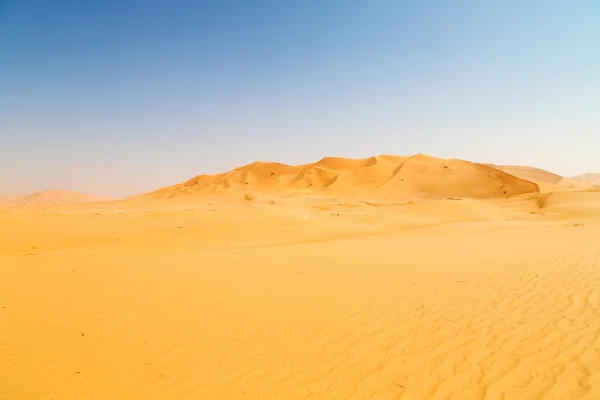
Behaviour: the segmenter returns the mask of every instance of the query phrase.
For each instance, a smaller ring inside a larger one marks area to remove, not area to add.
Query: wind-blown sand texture
[[[0,399],[564,399],[600,399],[600,191],[579,191],[539,194],[529,182],[494,173],[465,162],[451,162],[452,173],[490,187],[474,189],[456,177],[456,185],[435,178],[446,169],[435,160],[433,170],[423,170],[421,162],[407,166],[398,190],[378,184],[396,168],[396,158],[367,166],[347,160],[330,159],[318,166],[284,167],[278,181],[299,185],[296,193],[288,187],[285,195],[267,189],[279,183],[267,181],[274,166],[261,164],[224,178],[202,178],[129,201],[98,204],[13,207],[0,209]],[[526,187],[533,191],[509,197],[500,194]],[[372,178],[363,171],[381,164],[381,170]],[[336,173],[339,189],[326,185]],[[440,196],[464,190],[464,198]],[[244,180],[265,188],[247,190]],[[221,186],[226,179],[237,191]],[[310,182],[319,189],[305,193]],[[258,193],[257,197],[247,201],[247,193]],[[486,199],[480,193],[498,194]]]

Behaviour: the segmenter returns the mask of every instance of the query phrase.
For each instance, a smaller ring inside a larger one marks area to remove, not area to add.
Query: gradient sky
[[[363,157],[379,154],[425,154],[483,162],[532,165],[565,175],[600,171],[600,1],[541,1],[261,0],[97,0],[0,0],[0,193],[28,193],[45,189],[63,189],[113,196],[130,195],[177,183],[199,174],[221,172],[259,159],[294,164],[316,161],[324,156]]]

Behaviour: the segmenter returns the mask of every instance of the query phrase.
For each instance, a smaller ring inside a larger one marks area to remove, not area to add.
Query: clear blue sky
[[[221,172],[259,159],[293,164],[311,162],[325,156],[364,157],[379,154],[426,154],[484,162],[532,165],[566,175],[600,171],[600,1],[541,1],[261,0],[96,0],[0,0],[0,193],[28,193],[44,189],[65,189],[111,196],[130,195],[177,183],[199,174]]]

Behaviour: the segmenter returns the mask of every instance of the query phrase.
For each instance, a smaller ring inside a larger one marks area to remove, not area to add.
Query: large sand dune
[[[536,184],[487,166],[419,155],[411,157],[381,156],[360,160],[326,158],[310,165],[290,166],[273,163],[254,163],[220,175],[204,176],[128,201],[106,203],[2,207],[0,215],[0,399],[141,399],[600,399],[600,190],[538,193]]]
[[[353,159],[328,157],[312,164],[293,166],[276,163],[257,162],[219,175],[201,175],[181,184],[161,189],[142,197],[144,198],[163,199],[206,195],[221,196],[238,196],[242,193],[251,193],[257,195],[280,193],[304,193],[350,197],[362,196],[396,199],[412,196],[446,196],[484,198],[505,198],[522,194],[539,192],[538,185],[488,166],[461,160],[447,160],[419,154],[410,157],[388,156],[378,156],[365,159]]]

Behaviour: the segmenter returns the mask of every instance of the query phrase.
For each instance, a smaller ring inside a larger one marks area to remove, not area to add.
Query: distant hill
[[[597,186],[600,186],[600,173],[587,173],[585,174],[579,175],[572,178],[573,179],[589,183],[589,184]]]
[[[0,206],[11,205],[15,204],[27,196],[23,195],[0,195]]]
[[[41,205],[50,204],[72,204],[83,203],[104,202],[109,200],[100,196],[99,196],[74,192],[63,190],[47,190],[45,191],[37,192],[30,195],[4,195],[0,196],[0,205],[5,206]]]

